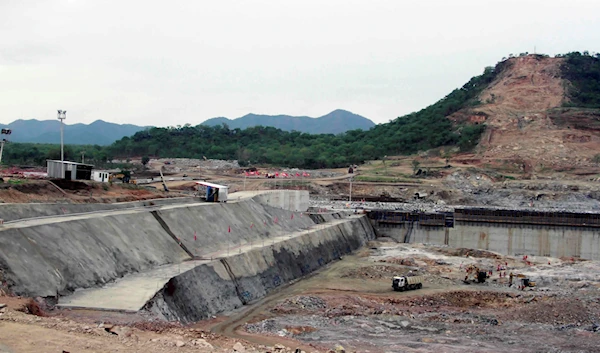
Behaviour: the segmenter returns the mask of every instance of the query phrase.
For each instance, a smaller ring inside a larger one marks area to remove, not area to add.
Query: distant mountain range
[[[231,129],[238,128],[243,129],[255,126],[271,126],[286,131],[291,131],[295,130],[301,132],[313,134],[337,134],[356,129],[368,130],[376,124],[372,121],[359,115],[343,110],[338,109],[318,118],[314,118],[303,116],[275,115],[276,116],[266,115],[248,114],[242,117],[235,119],[230,119],[223,117],[213,118],[205,121],[201,125],[212,126],[227,124]]]
[[[64,144],[90,145],[108,145],[126,136],[130,136],[139,131],[146,129],[145,127],[127,124],[122,125],[98,120],[88,125],[80,123],[71,125],[64,124]],[[60,122],[57,120],[38,120],[34,119],[26,120],[19,119],[7,125],[3,125],[2,128],[11,129],[13,133],[8,137],[8,141],[17,142],[46,143],[60,144]]]
[[[274,116],[249,114],[237,119],[219,118],[210,119],[202,123],[203,125],[214,126],[226,123],[231,129],[238,128],[243,129],[253,126],[270,126],[288,131],[294,130],[313,134],[322,133],[329,133],[338,134],[349,130],[360,129],[367,130],[376,125],[371,120],[344,110],[336,110],[326,115],[318,118],[302,117],[296,117],[285,115]],[[137,132],[144,130],[149,127],[126,124],[117,124],[98,120],[88,125],[80,123],[64,126],[64,143],[79,145],[109,145],[124,137],[133,135]],[[19,119],[7,125],[0,125],[3,128],[12,130],[12,134],[7,139],[13,142],[48,143],[60,144],[60,122],[56,120]]]

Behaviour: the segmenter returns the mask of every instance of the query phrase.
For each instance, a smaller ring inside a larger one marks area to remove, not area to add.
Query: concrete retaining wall
[[[206,318],[217,313],[234,309],[244,304],[263,297],[276,288],[313,271],[359,248],[374,237],[373,229],[365,216],[351,218],[339,224],[316,229],[303,235],[269,246],[258,248],[248,252],[231,256],[220,261],[214,261],[210,264],[200,266],[173,279],[146,305],[146,309],[158,314],[168,320],[175,320],[183,322],[191,322]]]
[[[464,247],[468,244],[474,245],[478,248],[514,255],[529,254],[533,255],[557,257],[579,257],[592,260],[600,260],[600,229],[579,227],[561,227],[526,225],[512,225],[477,223],[458,223],[451,231],[450,241],[449,245],[455,247]]]
[[[477,222],[456,222],[453,228],[421,226],[415,221],[410,234],[409,243],[427,243],[489,250],[509,255],[530,255],[560,257],[579,257],[585,259],[600,260],[600,229],[596,228],[561,226],[550,226],[519,224],[510,224]],[[409,222],[401,223],[380,223],[376,221],[371,221],[376,229],[378,236],[388,236],[402,243],[410,227]]]

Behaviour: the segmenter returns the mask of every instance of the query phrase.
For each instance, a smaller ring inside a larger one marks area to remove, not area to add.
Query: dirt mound
[[[453,291],[453,292],[408,298],[403,297],[386,299],[388,303],[395,304],[424,307],[432,306],[437,307],[474,308],[493,308],[513,306],[520,302],[520,298],[503,292],[479,291]]]
[[[496,253],[484,250],[464,248],[440,248],[434,250],[445,255],[452,256],[466,257],[468,256],[476,258],[482,258],[501,259],[504,257]]]
[[[319,297],[313,296],[296,296],[298,297],[289,298],[275,306],[271,311],[275,313],[284,314],[289,314],[298,312],[303,311],[314,311],[326,308],[328,306],[323,299]]]

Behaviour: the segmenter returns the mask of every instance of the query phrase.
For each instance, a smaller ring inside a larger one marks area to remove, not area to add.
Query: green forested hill
[[[477,96],[493,79],[502,66],[500,63],[496,68],[487,68],[482,75],[474,77],[462,87],[455,90],[436,103],[420,111],[396,119],[388,123],[378,125],[367,131],[353,130],[340,135],[326,134],[314,135],[297,132],[287,132],[270,127],[253,127],[245,129],[229,129],[224,126],[187,126],[179,128],[153,128],[119,140],[107,149],[109,156],[148,156],[194,158],[238,159],[242,163],[264,163],[309,168],[340,167],[370,159],[380,158],[385,155],[406,154],[439,146],[456,145],[465,151],[474,146],[485,127],[481,125],[454,125],[446,117],[464,107],[478,104]]]

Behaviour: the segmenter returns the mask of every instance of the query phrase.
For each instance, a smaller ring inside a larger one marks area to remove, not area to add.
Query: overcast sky
[[[340,107],[381,123],[428,106],[511,53],[532,52],[551,54],[588,50],[597,52],[600,39],[600,0],[497,1],[305,0],[240,1],[66,0],[0,0],[0,124],[19,119],[56,119],[56,109],[68,110],[66,123],[89,123],[99,119],[119,123],[165,126],[189,123],[196,125],[212,117],[223,116],[234,118],[250,113],[320,116]]]

